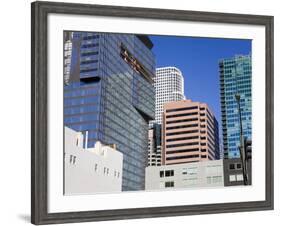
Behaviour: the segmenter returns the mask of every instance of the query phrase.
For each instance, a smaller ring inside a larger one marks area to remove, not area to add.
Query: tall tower
[[[147,133],[149,120],[154,120],[155,102],[155,93],[153,85],[153,81],[155,74],[155,58],[152,52],[153,44],[148,36],[138,35],[84,32],[73,32],[70,76],[64,87],[64,125],[72,129],[87,134],[88,140],[88,148],[93,147],[98,140],[104,144],[116,144],[116,149],[123,153],[123,165],[122,190],[144,190],[145,168],[147,162],[147,154],[148,140]]]
[[[181,101],[172,102],[164,104],[163,121],[162,128],[163,132],[162,147],[162,164],[167,165],[194,162],[208,160],[215,160],[219,159],[219,141],[218,122],[206,103],[194,102],[190,100],[183,100]]]
[[[148,134],[148,161],[147,166],[160,166],[161,164],[161,159],[162,153],[161,148],[162,150],[161,139],[162,141],[161,134],[161,125],[159,124],[154,123],[149,129]]]
[[[184,94],[184,81],[183,76],[181,72],[178,68],[174,67],[164,67],[156,69],[156,75],[154,79],[155,95],[155,120],[149,122],[149,136],[148,159],[148,166],[161,165],[162,153],[161,148],[162,150],[161,139],[162,139],[161,132],[161,127],[163,112],[163,107],[165,103],[182,100],[185,99]]]
[[[163,123],[162,122],[162,118],[163,108],[164,104],[168,102],[177,101],[185,99],[184,94],[184,79],[182,73],[178,68],[174,67],[160,67],[162,68],[157,68],[156,71],[155,83],[154,83],[156,99],[155,100],[155,122],[159,124]]]
[[[240,134],[238,106],[235,97],[236,93],[240,95],[240,100],[242,120],[243,130],[243,134],[246,138],[251,139],[252,131],[252,104],[251,83],[252,71],[251,60],[251,56],[247,55],[239,55],[232,58],[226,59],[219,60],[220,83],[221,103],[223,138],[224,158],[239,158],[240,156],[239,150],[240,142]]]

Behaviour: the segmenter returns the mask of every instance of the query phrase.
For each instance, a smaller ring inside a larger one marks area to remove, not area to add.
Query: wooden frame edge
[[[273,144],[274,120],[273,110],[274,106],[273,97],[273,75],[274,39],[273,34],[274,18],[271,16],[264,16],[237,14],[216,13],[162,9],[142,8],[114,6],[94,5],[69,3],[47,2],[39,2],[31,3],[31,103],[31,223],[38,224],[69,223],[108,220],[117,220],[156,217],[182,216],[187,215],[238,212],[262,210],[272,210],[274,207]],[[264,25],[266,29],[266,127],[266,200],[262,201],[235,203],[212,204],[185,206],[154,207],[150,208],[123,209],[117,210],[92,211],[59,213],[47,213],[47,206],[47,124],[47,56],[47,17],[48,13],[54,13],[115,16],[153,19],[188,20],[202,22],[211,21],[209,22],[220,23],[223,17],[225,22],[230,23],[260,25]],[[129,9],[131,13],[127,13]]]

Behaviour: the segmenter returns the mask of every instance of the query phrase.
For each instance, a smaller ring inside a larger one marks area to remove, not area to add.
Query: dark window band
[[[190,113],[185,113],[181,114],[171,115],[166,116],[166,118],[173,118],[185,116],[198,115],[198,112],[194,112]]]
[[[198,139],[200,137],[198,136],[193,136],[189,137],[183,137],[179,138],[167,139],[167,142],[177,141],[186,140]]]
[[[171,112],[175,112],[179,111],[188,110],[198,109],[198,106],[191,106],[193,107],[182,108],[174,109],[166,110],[167,113]]]
[[[191,118],[193,119],[188,119],[178,120],[166,122],[166,124],[178,123],[183,122],[197,121],[199,120],[196,118]]]
[[[197,158],[200,156],[198,155],[189,155],[185,156],[181,156],[167,157],[166,160],[170,160],[183,159],[193,158]]]
[[[188,146],[199,145],[199,142],[192,142],[188,143],[176,144],[170,145],[166,145],[166,148],[179,147],[184,146]]]

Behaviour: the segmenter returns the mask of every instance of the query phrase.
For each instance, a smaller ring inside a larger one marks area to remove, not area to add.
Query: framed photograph
[[[32,196],[32,224],[64,223],[203,214],[266,210],[273,210],[273,16],[267,16],[144,8],[49,2],[32,2]]]

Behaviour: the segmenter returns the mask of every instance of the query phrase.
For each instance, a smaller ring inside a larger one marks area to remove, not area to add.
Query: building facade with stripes
[[[214,115],[206,103],[194,102],[188,99],[188,100],[177,101],[164,104],[162,132],[162,164],[166,165],[212,160],[220,159],[218,123]]]

